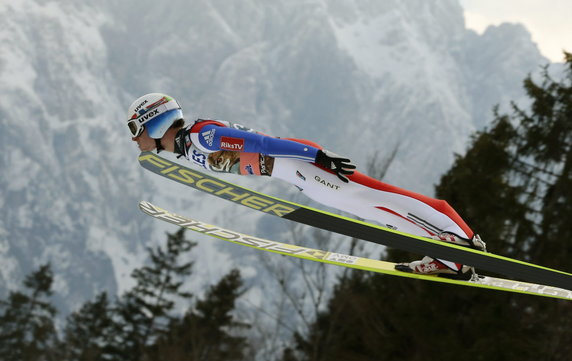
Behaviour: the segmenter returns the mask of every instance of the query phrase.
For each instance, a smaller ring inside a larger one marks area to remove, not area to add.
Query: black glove
[[[334,153],[330,152],[326,150],[318,150],[315,161],[316,164],[334,172],[338,177],[341,180],[346,183],[349,183],[348,179],[345,175],[350,175],[354,173],[353,169],[357,167],[348,159],[340,156]]]

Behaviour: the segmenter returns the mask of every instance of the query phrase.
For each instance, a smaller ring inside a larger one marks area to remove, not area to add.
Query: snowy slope
[[[117,116],[125,111],[117,95],[123,92],[108,72],[107,49],[99,30],[106,19],[92,8],[67,3],[15,1],[0,6],[0,10],[6,26],[1,29],[0,110],[2,152],[0,181],[2,212],[0,227],[2,231],[1,271],[3,284],[13,288],[31,268],[49,261],[56,270],[56,293],[72,305],[100,290],[116,290],[116,279],[133,267],[131,258],[143,248],[136,240],[147,240],[151,225],[139,223],[134,216],[139,214],[131,206],[139,197],[135,189],[142,184],[135,174],[138,170],[127,166],[123,155],[129,144],[124,132],[116,132]]]
[[[101,290],[115,291],[129,286],[129,271],[143,259],[144,247],[163,240],[165,230],[138,212],[136,204],[142,198],[162,206],[262,236],[285,236],[288,225],[228,206],[225,202],[206,198],[143,172],[134,161],[138,153],[122,123],[127,105],[136,97],[151,91],[163,91],[177,98],[184,107],[188,118],[211,117],[241,122],[273,135],[314,139],[335,152],[350,155],[363,170],[374,153],[382,160],[398,150],[385,180],[428,194],[453,159],[453,154],[464,150],[470,133],[490,120],[491,108],[496,102],[522,98],[521,80],[546,62],[521,25],[502,25],[488,30],[481,36],[465,28],[462,11],[457,1],[271,1],[175,0],[166,5],[153,1],[91,2],[15,0],[0,4],[4,25],[0,30],[0,145],[3,155],[0,159],[0,265],[0,294],[13,287],[34,267],[49,260],[54,265],[61,302],[70,308]],[[262,272],[251,265],[256,260],[251,252],[209,242],[200,245],[195,288],[224,273],[213,260],[214,253],[224,254],[226,268],[239,264],[253,280],[263,278]],[[267,180],[232,179],[239,183],[304,202],[293,189]]]

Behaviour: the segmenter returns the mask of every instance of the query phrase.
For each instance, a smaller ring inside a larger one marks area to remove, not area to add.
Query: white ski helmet
[[[160,93],[149,93],[135,100],[129,107],[127,115],[127,124],[133,137],[140,136],[146,128],[150,137],[154,139],[160,139],[174,122],[179,119],[183,119],[183,114],[180,106],[175,99],[167,95]]]

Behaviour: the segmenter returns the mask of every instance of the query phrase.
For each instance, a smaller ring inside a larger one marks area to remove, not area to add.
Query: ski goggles
[[[182,118],[182,112],[178,103],[173,99],[165,103],[153,104],[139,112],[139,114],[134,114],[131,119],[128,120],[127,124],[132,136],[137,137],[141,135],[146,127],[148,130],[149,136],[153,138],[168,124],[169,126],[177,119]]]

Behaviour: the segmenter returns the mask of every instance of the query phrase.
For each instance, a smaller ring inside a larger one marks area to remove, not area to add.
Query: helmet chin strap
[[[155,139],[156,149],[158,155],[162,150],[166,149],[162,146],[160,139]]]

